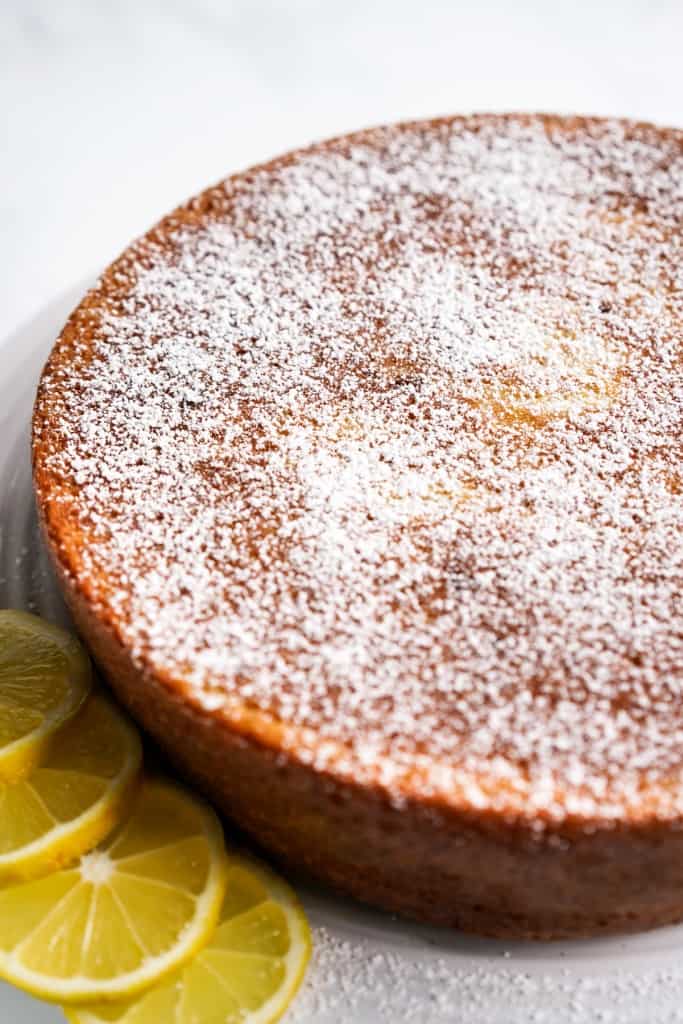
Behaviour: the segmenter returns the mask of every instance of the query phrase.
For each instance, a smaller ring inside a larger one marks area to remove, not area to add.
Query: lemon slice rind
[[[26,734],[0,747],[0,782],[12,782],[27,775],[43,758],[52,735],[64,724],[78,712],[88,694],[91,684],[91,666],[86,652],[74,636],[29,613],[14,610],[0,609],[0,632],[39,638],[50,642],[65,657],[68,675],[68,683],[62,700],[44,715],[40,724]]]
[[[44,761],[31,775],[14,783],[0,784],[0,808],[9,791],[14,790],[15,802],[20,807],[24,798],[34,800],[56,824],[34,840],[0,855],[0,884],[5,885],[29,880],[57,870],[75,860],[100,842],[122,818],[131,799],[138,780],[142,762],[142,747],[138,731],[102,693],[93,693],[77,716],[69,721],[53,736]],[[73,790],[76,784],[70,775],[82,775],[101,784],[101,795],[85,806],[81,813],[62,821],[55,819],[53,809],[47,806],[41,782],[52,774],[60,778],[60,788],[72,790],[64,797],[73,800]],[[97,744],[111,742],[113,736],[120,751],[120,766],[108,778],[106,772],[96,776],[87,758],[97,755]]]
[[[12,949],[3,949],[0,935],[0,977],[35,996],[53,1002],[76,1003],[127,999],[146,988],[150,987],[178,968],[204,945],[214,930],[220,913],[226,884],[227,862],[221,825],[212,809],[170,781],[146,780],[140,788],[131,817],[93,852],[86,855],[76,866],[35,881],[0,890],[0,919],[8,921],[7,928],[11,929],[13,923],[6,910],[14,905],[20,915],[30,904],[37,887],[62,885],[64,891],[49,912],[62,910],[74,896],[77,886],[86,886],[89,900],[96,889],[98,898],[103,887],[109,892],[109,879],[97,877],[98,864],[106,864],[109,849],[114,849],[122,836],[140,826],[143,833],[149,804],[159,797],[169,805],[176,804],[180,817],[190,809],[200,822],[201,832],[194,833],[206,839],[208,865],[204,884],[194,900],[195,909],[169,949],[147,956],[139,966],[124,970],[102,980],[82,972],[61,976],[34,969],[21,960],[21,956],[40,930],[47,931],[46,942],[52,947],[52,921],[44,914]],[[75,930],[85,943],[99,927],[98,934],[107,936],[110,943],[109,953],[117,948],[118,940],[116,930],[103,929],[104,922],[93,922],[90,910],[82,915]],[[119,926],[124,919],[130,929],[129,937],[136,935],[136,907],[122,906],[119,899],[120,912]],[[160,894],[182,889],[170,882],[152,878],[148,884],[152,889],[156,886]],[[143,848],[138,853],[157,853],[158,847]],[[164,905],[160,897],[158,904],[158,915],[163,915]],[[55,920],[55,939],[59,930],[59,922]],[[92,953],[97,958],[100,952],[96,947]],[[47,952],[54,955],[51,947]]]
[[[289,948],[284,955],[271,957],[284,963],[284,977],[276,991],[259,1006],[250,1010],[241,1004],[234,1010],[243,1024],[273,1024],[280,1019],[290,1005],[302,982],[311,953],[311,937],[305,914],[295,894],[288,885],[269,869],[251,858],[230,854],[229,859],[226,900],[219,924],[219,929],[245,916],[238,907],[235,914],[225,912],[231,900],[231,887],[240,873],[246,874],[247,880],[263,890],[263,899],[247,905],[246,915],[271,902],[282,912],[287,925]],[[157,1024],[160,1007],[164,1007],[164,1024],[179,1024],[189,1019],[202,1019],[195,1008],[183,1002],[192,983],[192,975],[208,969],[211,956],[222,948],[216,932],[204,948],[178,972],[164,979],[158,986],[143,993],[137,999],[117,1005],[113,1003],[63,1007],[69,1024]],[[257,955],[253,961],[270,959],[267,954]],[[232,949],[233,953],[240,957],[239,949]],[[232,978],[226,977],[227,989]]]

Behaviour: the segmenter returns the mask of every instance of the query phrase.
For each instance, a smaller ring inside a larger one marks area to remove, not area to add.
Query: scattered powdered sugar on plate
[[[415,765],[432,791],[462,791],[473,806],[504,804],[561,819],[566,813],[614,819],[643,801],[662,816],[681,814],[683,647],[683,472],[681,468],[683,393],[683,136],[627,123],[490,117],[379,129],[313,148],[228,180],[173,215],[111,267],[67,330],[43,379],[38,406],[44,465],[64,485],[60,495],[88,539],[70,569],[119,620],[123,637],[136,658],[179,676],[209,710],[246,702],[343,749],[356,778],[381,770],[390,790]],[[322,741],[297,752],[322,764],[328,755]]]
[[[365,1024],[393,1024],[397,1021],[417,1021],[421,1024],[611,1024],[673,1024],[683,1021],[683,973],[674,964],[642,970],[615,969],[587,971],[574,964],[528,964],[516,967],[514,955],[501,955],[502,964],[478,958],[452,960],[438,953],[417,957],[397,951],[381,951],[365,940],[338,936],[324,927],[315,928],[313,959],[304,986],[291,1010],[291,1024]]]

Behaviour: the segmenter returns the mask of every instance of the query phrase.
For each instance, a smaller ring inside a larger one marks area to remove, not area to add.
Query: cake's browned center
[[[368,899],[426,917],[507,933],[558,934],[651,923],[683,916],[683,870],[678,826],[683,825],[683,363],[683,134],[625,122],[512,116],[452,119],[375,130],[310,148],[228,180],[172,214],[112,266],[70,319],[44,372],[36,408],[34,446],[37,493],[50,544],[76,618],[118,689],[145,722],[250,830],[282,854]]]

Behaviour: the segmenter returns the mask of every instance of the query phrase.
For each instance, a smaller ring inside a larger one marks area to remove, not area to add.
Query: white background
[[[393,0],[83,0],[0,0],[0,339],[61,290],[108,262],[128,241],[183,198],[230,171],[315,138],[382,121],[474,109],[538,109],[622,114],[683,125],[683,0],[634,0],[558,3],[548,0],[481,0],[477,3]]]

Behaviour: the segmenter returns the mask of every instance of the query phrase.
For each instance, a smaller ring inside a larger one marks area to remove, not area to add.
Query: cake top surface
[[[216,714],[248,706],[285,723],[283,742],[317,765],[381,780],[399,800],[409,782],[437,795],[456,793],[471,806],[526,807],[543,818],[615,816],[642,806],[661,816],[683,813],[683,133],[624,122],[519,115],[459,118],[376,129],[303,150],[225,181],[173,214],[114,263],[71,318],[43,375],[35,419],[36,481],[48,524],[63,522],[61,548],[68,570],[97,607],[116,619],[122,639],[138,661],[176,680],[190,698]]]

